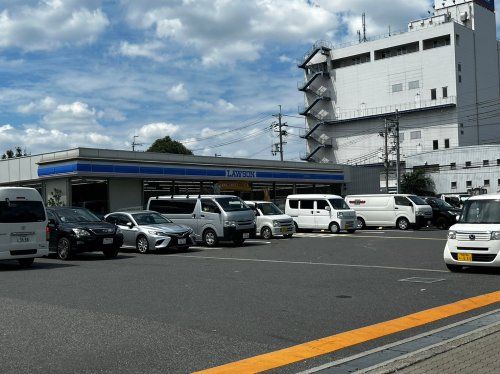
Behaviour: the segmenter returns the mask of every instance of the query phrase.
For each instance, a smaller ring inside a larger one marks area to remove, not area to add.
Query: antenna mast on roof
[[[363,40],[361,41],[365,42],[367,41],[366,32],[366,16],[364,12],[362,15],[363,31]]]

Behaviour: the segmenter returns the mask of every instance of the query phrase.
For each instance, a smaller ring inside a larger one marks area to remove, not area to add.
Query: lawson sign
[[[227,178],[244,179],[253,179],[257,178],[257,174],[256,171],[247,170],[227,169],[225,171],[225,175]]]

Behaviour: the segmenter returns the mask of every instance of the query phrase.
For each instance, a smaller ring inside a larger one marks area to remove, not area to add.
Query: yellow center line
[[[205,374],[236,373],[258,373],[309,359],[369,341],[430,323],[473,310],[500,302],[500,290],[492,293],[466,299],[446,305],[433,308],[384,322],[353,330],[272,352],[230,363],[217,367],[197,372]]]

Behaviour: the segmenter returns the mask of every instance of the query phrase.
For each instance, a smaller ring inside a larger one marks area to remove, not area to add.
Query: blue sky
[[[404,28],[408,21],[426,15],[432,3],[428,0],[316,0],[125,0],[121,1],[77,0],[0,0],[0,151],[20,145],[32,154],[78,146],[129,149],[133,135],[138,135],[144,151],[154,139],[168,135],[183,142],[197,154],[237,157],[271,158],[271,143],[276,140],[269,129],[279,105],[283,106],[291,132],[285,154],[287,159],[296,161],[306,145],[296,134],[304,122],[297,115],[297,108],[304,98],[295,88],[303,73],[296,67],[295,59],[304,54],[314,40],[327,39],[335,43],[355,39],[362,12],[367,12],[368,35],[384,34],[390,25],[393,30]]]

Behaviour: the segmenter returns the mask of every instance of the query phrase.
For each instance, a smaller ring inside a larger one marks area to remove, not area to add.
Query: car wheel
[[[65,237],[59,239],[57,249],[57,254],[58,258],[65,261],[71,259],[73,254],[72,251],[71,247],[71,243],[69,239]]]
[[[398,219],[396,224],[399,230],[405,231],[409,229],[410,225],[409,220],[403,217]]]
[[[215,231],[211,229],[208,229],[204,231],[203,236],[203,242],[205,246],[209,247],[213,247],[217,245],[218,241],[217,235]]]
[[[460,265],[446,264],[446,268],[447,267],[449,271],[454,272],[460,272],[463,268],[464,267]]]
[[[34,262],[34,258],[21,258],[23,259],[18,259],[18,262],[21,268],[27,268],[31,267]]]
[[[109,248],[103,249],[103,253],[105,257],[109,259],[117,257],[119,250],[119,248],[115,247],[111,248]]]
[[[294,221],[295,232],[298,233],[299,232],[299,228],[298,224]]]
[[[149,251],[149,244],[148,239],[144,236],[139,236],[137,239],[136,244],[136,248],[139,253],[143,254],[147,254]]]
[[[442,217],[440,217],[436,222],[436,227],[442,230],[444,230],[448,229],[447,220]]]
[[[338,224],[336,222],[332,222],[329,227],[330,232],[334,234],[336,234],[340,232],[340,228]]]
[[[362,219],[364,218],[358,217],[357,218],[357,229],[365,229],[366,225],[364,220]]]
[[[272,238],[272,232],[270,228],[266,226],[264,226],[261,231],[261,237],[264,239],[268,240]]]

